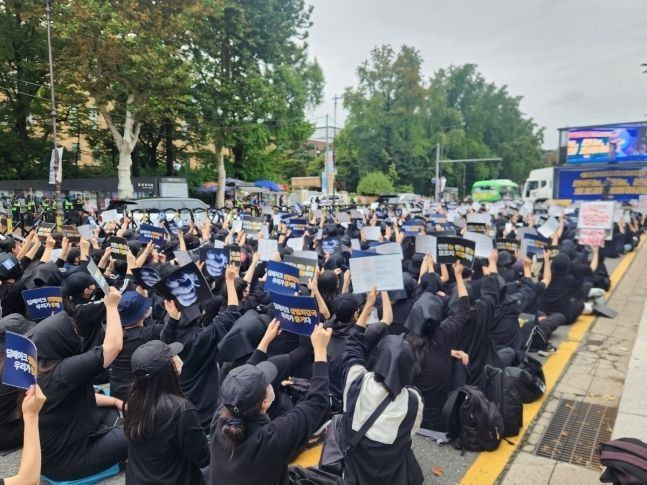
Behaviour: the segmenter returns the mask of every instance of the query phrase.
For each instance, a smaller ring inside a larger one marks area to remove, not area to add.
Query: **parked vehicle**
[[[485,180],[475,182],[472,187],[472,200],[479,202],[497,202],[503,200],[515,200],[520,198],[519,193],[518,184],[508,179],[494,179],[492,180]]]
[[[193,198],[144,198],[140,199],[128,199],[130,200],[115,199],[111,200],[107,209],[117,209],[120,213],[124,208],[129,211],[142,210],[148,211],[153,210],[162,211],[168,209],[176,209],[174,210],[188,209],[192,210],[199,209],[207,210],[209,206],[201,200]]]

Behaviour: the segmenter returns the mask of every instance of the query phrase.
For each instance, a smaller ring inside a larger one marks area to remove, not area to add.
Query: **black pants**
[[[43,475],[58,481],[65,480],[75,480],[95,474],[126,460],[127,456],[128,444],[122,428],[115,426],[120,415],[115,408],[98,408],[97,412],[100,423],[96,433],[89,437],[84,447],[76,449],[81,452],[70,454],[66,453],[57,460],[48,460],[43,463]]]
[[[4,452],[7,451],[12,451],[21,448],[23,444],[23,440],[24,428],[22,419],[0,425],[0,451]]]

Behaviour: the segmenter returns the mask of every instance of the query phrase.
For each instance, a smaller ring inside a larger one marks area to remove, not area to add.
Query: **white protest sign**
[[[377,254],[385,255],[388,254],[398,254],[400,257],[400,259],[404,259],[402,251],[402,247],[400,243],[396,242],[391,242],[379,245],[374,248]]]
[[[606,235],[604,230],[594,229],[580,229],[577,234],[577,237],[579,244],[599,247],[603,245]]]
[[[582,202],[580,207],[577,227],[580,229],[600,229],[604,230],[611,229],[613,225],[614,209],[614,201],[596,201],[594,202]]]
[[[381,228],[378,226],[366,226],[362,228],[362,232],[364,236],[365,239],[369,241],[377,241],[380,239],[381,233]]]
[[[491,238],[485,235],[480,233],[470,232],[466,232],[462,235],[464,239],[470,240],[475,242],[475,248],[474,252],[476,258],[488,258],[490,254],[493,249],[493,242]]]
[[[261,261],[270,261],[278,250],[278,241],[274,239],[258,239],[258,250],[259,256]]]
[[[108,210],[101,212],[101,217],[104,223],[115,222],[120,221],[121,217],[117,212],[117,210],[113,209],[112,210]]]
[[[359,239],[353,238],[355,239],[351,239],[351,249],[354,250],[361,250],[361,244]]]
[[[224,248],[225,245],[223,241],[218,240],[214,240],[213,243],[213,247],[217,249],[221,249]]]
[[[548,210],[548,215],[554,217],[559,217],[565,214],[565,208],[557,205],[551,205]]]
[[[553,217],[551,217],[541,226],[536,230],[540,235],[546,238],[550,238],[557,231],[559,227],[559,221]]]
[[[415,252],[421,254],[427,254],[436,255],[436,237],[429,235],[419,235],[415,237]]]
[[[477,213],[469,213],[471,214],[467,214],[466,219],[467,224],[482,224],[489,225],[490,221],[490,216],[489,214]]]
[[[301,238],[289,238],[286,243],[286,246],[293,249],[293,251],[299,251],[303,250],[304,242],[303,237],[299,237]]]
[[[77,227],[78,232],[81,237],[87,240],[91,240],[93,238],[93,234],[92,230],[89,225],[82,225]]]
[[[399,255],[395,254],[371,256],[350,259],[350,267],[353,290],[354,293],[365,293],[370,291],[373,287],[377,287],[378,291],[386,291],[403,289],[402,265]]]
[[[242,227],[243,221],[241,220],[234,220],[231,227],[234,233],[239,233],[242,231]]]

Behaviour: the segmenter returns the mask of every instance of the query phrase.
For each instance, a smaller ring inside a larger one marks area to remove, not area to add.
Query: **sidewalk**
[[[614,437],[625,436],[647,439],[647,411],[639,397],[645,396],[644,385],[647,374],[647,306],[643,305],[647,298],[647,249],[641,246],[619,284],[615,287],[608,305],[619,312],[615,319],[601,318],[596,319],[588,334],[584,336],[572,360],[530,427],[517,453],[508,464],[499,482],[506,485],[579,484],[598,483],[602,468],[595,460],[596,441],[607,439],[612,430]]]

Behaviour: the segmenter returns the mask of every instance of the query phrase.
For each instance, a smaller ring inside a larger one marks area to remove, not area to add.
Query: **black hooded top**
[[[89,436],[95,432],[100,424],[96,415],[97,407],[92,382],[103,370],[103,347],[99,346],[82,353],[83,342],[77,333],[68,315],[64,311],[42,321],[34,328],[32,338],[38,350],[39,363],[45,362],[54,367],[47,372],[40,372],[39,383],[47,399],[40,414],[39,423],[43,462],[42,471],[46,476],[49,470],[59,470],[85,452]]]

